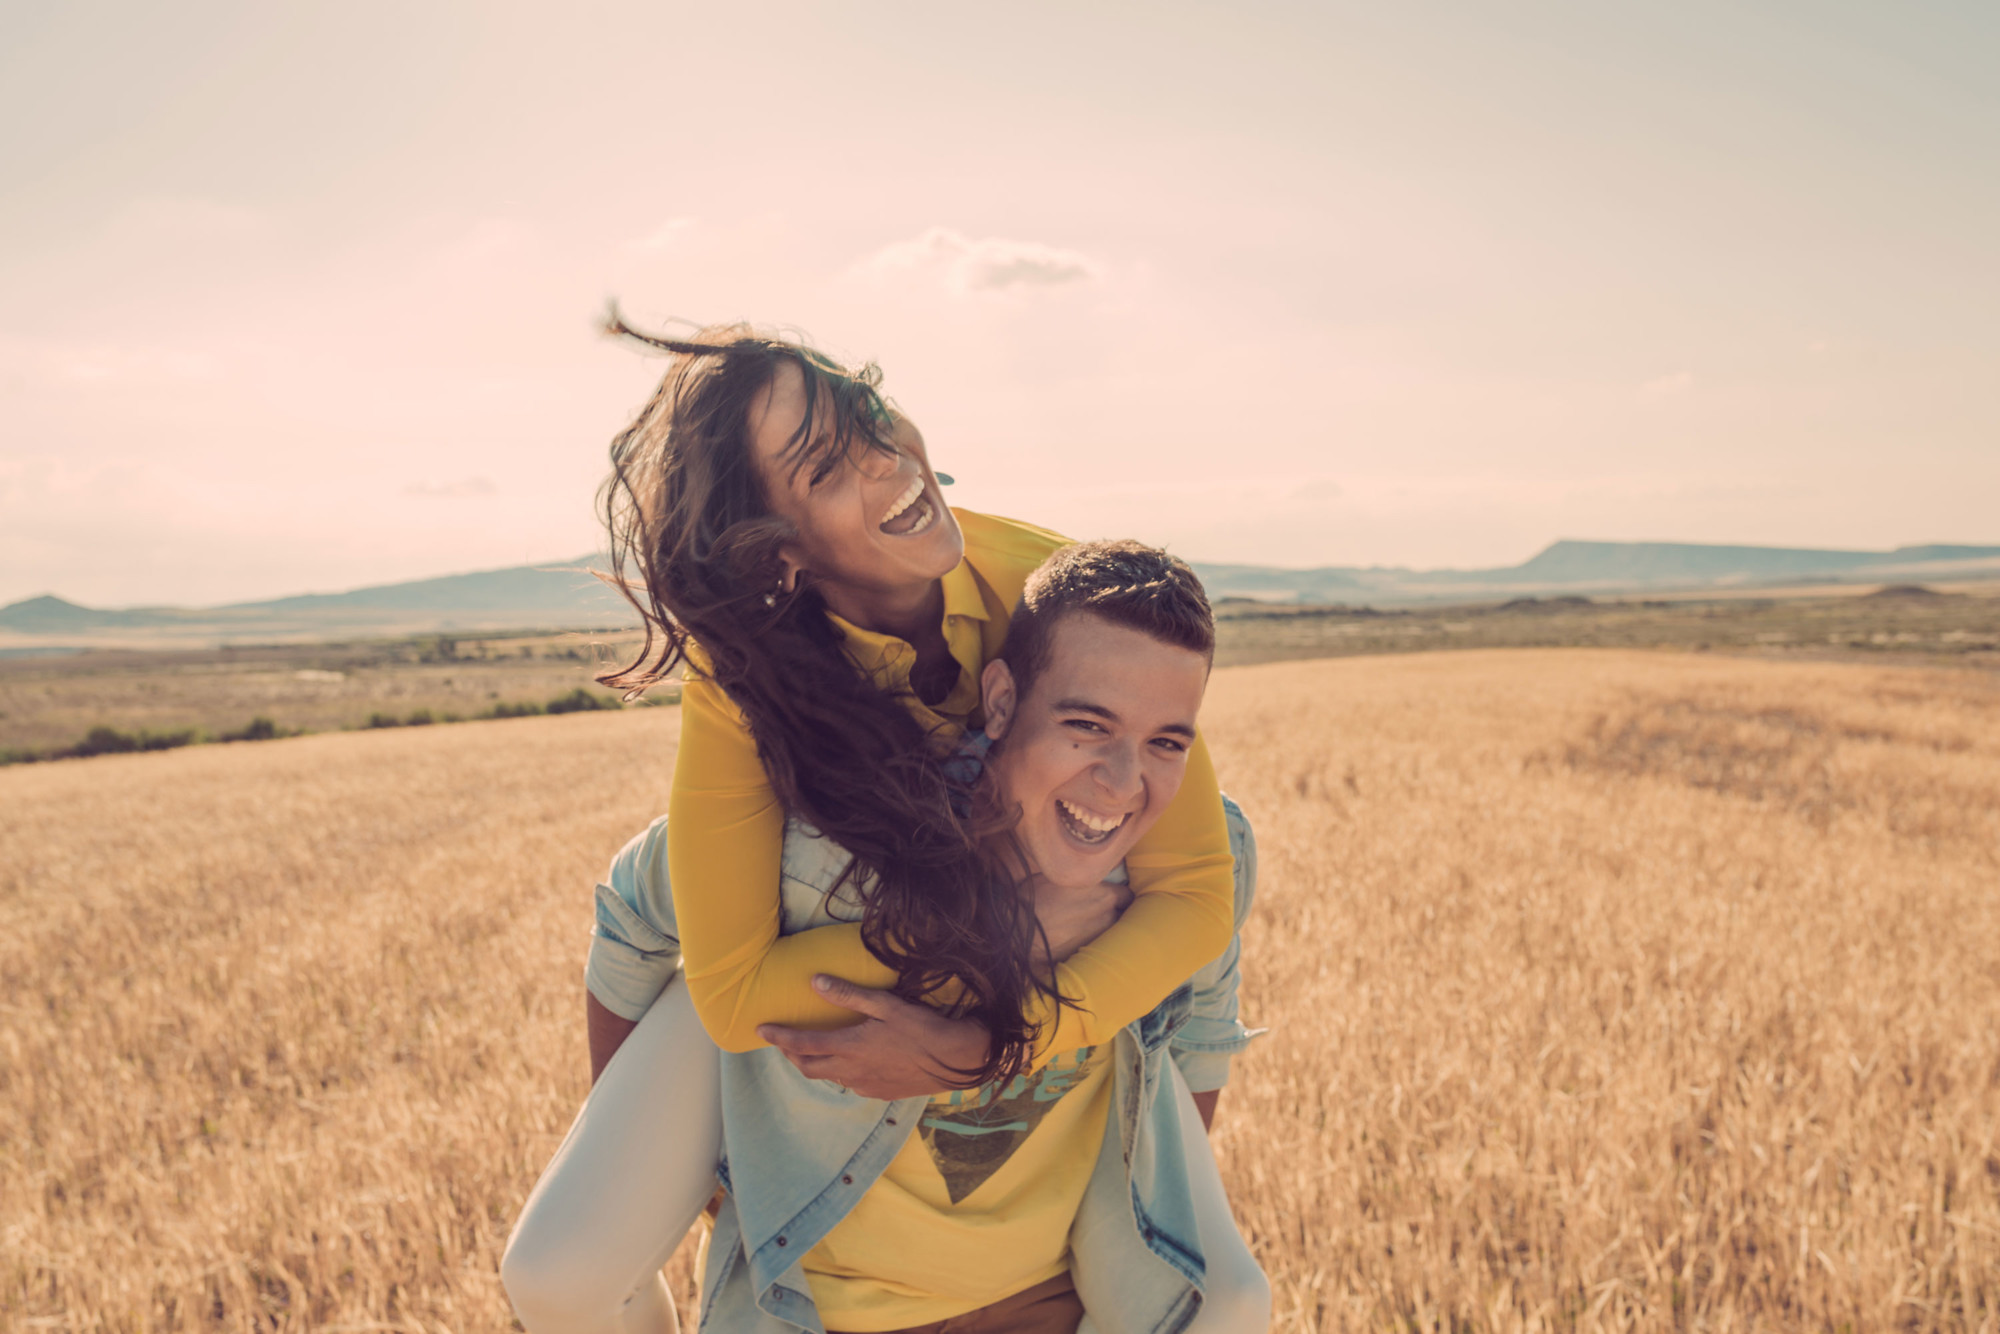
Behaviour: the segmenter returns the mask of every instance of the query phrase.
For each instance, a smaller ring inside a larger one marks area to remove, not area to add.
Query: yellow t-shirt
[[[1069,1269],[1068,1235],[1108,1126],[1111,1085],[1109,1047],[1069,1051],[1005,1085],[936,1095],[916,1131],[853,1210],[802,1261],[820,1317],[828,1329],[868,1334],[940,1321],[991,1304]]]
[[[716,682],[692,672],[683,689],[681,734],[670,799],[669,870],[689,995],[709,1036],[727,1051],[744,1052],[766,1046],[754,1030],[765,1023],[830,1029],[859,1021],[856,1015],[822,1000],[809,984],[814,973],[827,973],[873,989],[893,987],[895,975],[862,944],[859,925],[832,925],[784,937],[779,882],[785,812],[769,781],[741,713]],[[1110,930],[1057,967],[1056,986],[1083,1008],[1045,1006],[1032,1016],[1040,1027],[1039,1053],[1102,1045],[1226,948],[1235,928],[1232,862],[1217,782],[1205,744],[1196,739],[1178,795],[1126,859],[1135,900]],[[964,560],[943,578],[945,640],[961,674],[944,701],[930,709],[908,697],[921,720],[932,726],[961,730],[979,703],[978,676],[998,650],[1029,575],[1065,538],[1012,520],[955,510],[966,540]],[[860,629],[834,618],[851,656],[890,690],[906,686],[915,650],[899,638]]]

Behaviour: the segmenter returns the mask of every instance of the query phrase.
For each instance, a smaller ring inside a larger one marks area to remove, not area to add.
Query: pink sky
[[[837,354],[875,358],[967,503],[1083,535],[1138,535],[1197,559],[1292,564],[1507,565],[1560,536],[1876,547],[1927,541],[2000,542],[2000,172],[2000,9],[1981,3],[1454,7],[1435,5],[591,5],[563,14],[475,5],[68,5],[0,18],[0,603],[49,590],[93,605],[220,602],[575,556],[598,542],[590,504],[609,438],[658,369],[592,334],[606,296],[640,319],[745,319],[800,328]]]

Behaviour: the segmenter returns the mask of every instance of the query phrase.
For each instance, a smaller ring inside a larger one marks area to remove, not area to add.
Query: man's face
[[[1053,629],[1048,664],[1025,697],[1018,696],[1005,662],[990,663],[984,678],[989,731],[997,741],[990,772],[1004,799],[1022,810],[1017,835],[1036,872],[1058,888],[1096,885],[1118,865],[1179,791],[1208,674],[1205,657],[1082,611],[1062,616]]]

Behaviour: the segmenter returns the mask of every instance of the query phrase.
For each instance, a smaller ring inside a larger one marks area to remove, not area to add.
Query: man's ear
[[[1013,673],[1004,660],[995,658],[982,670],[980,681],[986,733],[991,740],[998,741],[1003,737],[1010,726],[1019,702]]]

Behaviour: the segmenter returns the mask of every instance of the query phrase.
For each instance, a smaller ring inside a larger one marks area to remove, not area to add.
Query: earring
[[[774,607],[777,599],[775,593],[768,592],[762,596],[762,602],[767,608]]]
[[[941,487],[953,485],[955,480],[951,474],[940,472],[933,472],[937,482]]]

